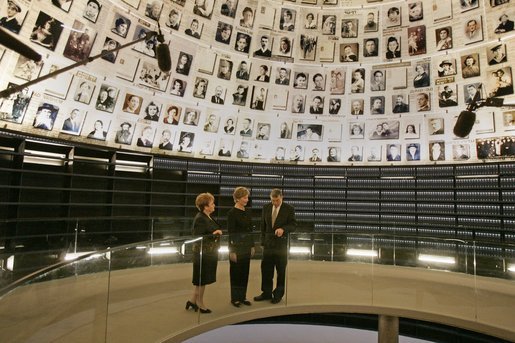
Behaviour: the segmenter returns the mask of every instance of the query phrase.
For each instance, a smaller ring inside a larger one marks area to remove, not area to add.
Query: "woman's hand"
[[[254,255],[255,253],[255,249],[253,246],[251,249],[251,259]]]
[[[214,231],[213,234],[216,235],[222,235],[222,230],[218,229]]]

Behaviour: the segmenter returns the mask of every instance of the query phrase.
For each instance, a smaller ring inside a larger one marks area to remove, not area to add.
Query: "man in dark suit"
[[[262,294],[253,298],[257,301],[271,300],[273,304],[279,303],[284,295],[285,289],[285,278],[287,259],[288,234],[295,231],[297,226],[294,208],[290,205],[283,202],[283,195],[281,189],[272,189],[270,196],[271,202],[263,207],[261,221],[261,244],[263,247],[263,255],[261,265],[262,282],[261,286]],[[274,267],[277,272],[276,286],[273,290]]]
[[[260,48],[254,52],[254,56],[267,57],[271,57],[271,51],[268,46],[269,42],[269,40],[268,36],[264,35],[262,35],[260,41]]]
[[[17,1],[11,0],[7,0],[7,16],[0,18],[0,26],[5,28],[9,30],[14,33],[19,33],[21,26],[16,16],[21,12],[21,8]]]

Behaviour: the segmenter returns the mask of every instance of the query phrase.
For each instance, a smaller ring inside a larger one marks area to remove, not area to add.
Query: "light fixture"
[[[219,253],[229,253],[229,249],[227,245],[221,245],[218,250]]]
[[[424,262],[436,263],[447,264],[455,264],[456,262],[454,257],[446,256],[431,255],[425,254],[419,254],[418,259],[419,261]]]
[[[292,246],[291,248],[290,246],[289,252],[292,254],[309,254],[311,253],[311,249],[308,247],[300,247]]]
[[[508,271],[513,272],[515,273],[515,264],[510,264],[507,269]]]
[[[374,250],[364,249],[351,249],[353,248],[346,250],[346,255],[348,256],[367,257],[378,257],[378,251]]]
[[[148,250],[148,254],[153,255],[160,255],[171,254],[175,254],[179,252],[177,248],[175,247],[153,247]]]
[[[94,253],[94,251],[85,251],[87,252],[82,252],[66,253],[65,257],[64,258],[65,261],[69,261],[74,260],[82,256],[89,254]],[[104,256],[104,254],[94,254],[87,258],[88,259],[98,258]],[[110,258],[109,253],[106,255],[108,259]]]

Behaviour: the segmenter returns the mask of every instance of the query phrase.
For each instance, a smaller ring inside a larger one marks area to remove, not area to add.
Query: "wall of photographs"
[[[459,138],[452,133],[456,119],[478,91],[483,98],[501,96],[507,104],[513,96],[512,62],[515,55],[515,6],[508,0],[424,0],[420,1],[310,0],[283,1],[259,0],[88,0],[6,0],[0,6],[0,26],[44,56],[40,65],[0,46],[0,87],[17,85],[143,37],[147,39],[26,89],[0,101],[0,122],[2,129],[114,148],[186,157],[242,161],[333,165],[338,164],[357,165],[470,162],[515,158],[515,109],[485,106],[477,111],[476,123],[469,137]],[[156,58],[157,38],[145,35],[157,29],[158,22],[171,51],[173,69],[168,73],[160,72]]]

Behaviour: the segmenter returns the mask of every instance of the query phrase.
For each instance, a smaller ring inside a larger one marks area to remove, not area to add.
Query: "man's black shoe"
[[[254,297],[254,301],[259,301],[270,300],[273,298],[270,296],[266,296],[265,294],[261,294],[261,295]]]
[[[281,302],[282,298],[283,297],[274,297],[271,301],[272,304],[276,304],[280,302]]]

